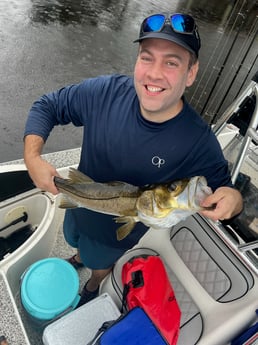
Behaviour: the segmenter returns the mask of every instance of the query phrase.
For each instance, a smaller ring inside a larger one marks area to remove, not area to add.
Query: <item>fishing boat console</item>
[[[258,72],[252,81],[225,112],[213,129],[219,140],[226,158],[229,162],[233,182],[243,195],[244,201],[244,210],[239,216],[229,221],[215,222],[196,214],[168,230],[149,230],[136,246],[119,259],[110,275],[102,283],[99,293],[107,293],[119,308],[121,306],[122,296],[121,270],[123,263],[133,256],[144,253],[158,255],[163,259],[182,313],[178,345],[229,345],[234,338],[257,321],[255,312],[258,307],[258,159]],[[60,249],[60,237],[62,233],[63,211],[58,208],[59,198],[35,188],[23,164],[6,164],[0,166],[0,277],[1,305],[6,311],[0,319],[0,331],[12,340],[10,344],[19,344],[38,345],[43,344],[42,335],[32,329],[20,305],[19,292],[21,275],[35,261],[57,254],[56,248]],[[62,339],[62,345],[66,345],[62,334],[65,330],[59,329],[60,334],[56,333],[55,345],[59,345],[58,338]],[[69,166],[78,164],[78,155],[74,162],[67,167],[59,168],[60,174],[65,176]],[[76,332],[83,332],[84,325],[72,331],[76,340]],[[65,250],[61,253],[64,257],[70,255]],[[84,343],[76,342],[76,345],[84,345],[88,339]],[[60,152],[65,156],[68,152]]]

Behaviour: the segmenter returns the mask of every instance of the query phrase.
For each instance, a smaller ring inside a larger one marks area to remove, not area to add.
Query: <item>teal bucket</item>
[[[78,304],[80,297],[78,293],[79,289],[79,277],[74,267],[65,260],[58,258],[47,258],[38,261],[31,265],[23,274],[21,278],[21,302],[30,319],[37,328],[41,328],[59,318],[63,315],[73,310]]]

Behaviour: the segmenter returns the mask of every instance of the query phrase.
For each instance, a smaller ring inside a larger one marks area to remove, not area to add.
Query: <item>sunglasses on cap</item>
[[[156,32],[161,32],[165,25],[170,25],[174,32],[182,34],[195,34],[197,29],[194,19],[189,15],[185,14],[181,14],[177,13],[179,14],[174,14],[168,16],[164,14],[155,14],[148,17],[143,21],[141,29],[143,33]]]

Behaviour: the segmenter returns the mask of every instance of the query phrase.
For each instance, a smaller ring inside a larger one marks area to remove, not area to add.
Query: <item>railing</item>
[[[232,182],[235,184],[236,181],[243,163],[249,148],[252,141],[258,146],[258,135],[257,131],[258,125],[258,70],[251,81],[249,85],[236,99],[225,112],[213,129],[216,135],[220,134],[221,132],[230,121],[233,113],[239,110],[241,106],[249,96],[249,99],[251,96],[255,98],[255,107],[247,128],[244,135],[243,139],[236,158],[231,170]],[[238,245],[238,249],[242,252],[244,252],[258,248],[258,240],[256,240],[246,243],[242,243]]]

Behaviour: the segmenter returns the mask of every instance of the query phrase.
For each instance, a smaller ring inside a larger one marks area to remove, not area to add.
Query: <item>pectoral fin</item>
[[[134,227],[136,223],[133,217],[127,216],[121,216],[123,217],[119,217],[115,218],[115,222],[118,223],[125,223],[125,224],[118,228],[116,233],[117,235],[117,240],[119,241],[123,239],[130,234]]]

